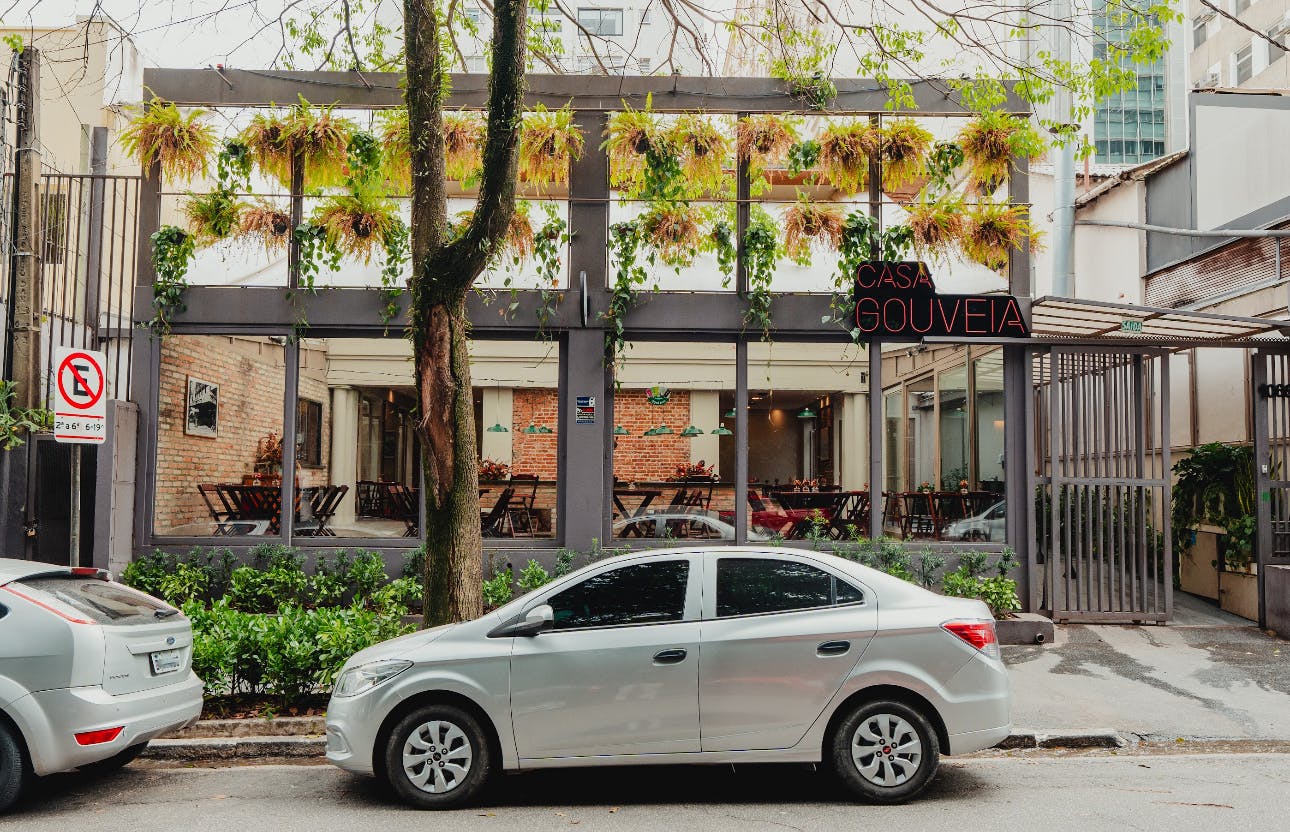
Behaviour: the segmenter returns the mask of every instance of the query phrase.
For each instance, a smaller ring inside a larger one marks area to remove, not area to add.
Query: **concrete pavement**
[[[351,832],[355,829],[418,828],[531,832],[576,828],[622,832],[704,832],[778,830],[845,830],[891,828],[968,832],[1014,828],[1082,832],[1105,829],[1284,828],[1284,807],[1290,800],[1290,756],[1257,754],[1128,756],[1100,752],[1093,756],[1054,757],[1035,754],[949,760],[922,800],[899,808],[858,805],[842,800],[823,777],[804,767],[772,766],[611,769],[535,773],[503,778],[481,806],[450,813],[416,814],[392,802],[373,781],[321,766],[269,766],[214,769],[149,769],[136,764],[115,775],[97,780],[65,774],[44,780],[14,814],[0,818],[0,830],[19,832],[137,832],[141,829],[181,829],[187,832],[222,832],[233,829],[279,832]]]
[[[1044,647],[1003,647],[1014,690],[1014,725],[1053,728],[1111,728],[1130,738],[1133,734],[1150,739],[1199,738],[1257,738],[1290,740],[1290,643],[1267,635],[1250,626],[1070,626],[1058,627],[1056,643]]]

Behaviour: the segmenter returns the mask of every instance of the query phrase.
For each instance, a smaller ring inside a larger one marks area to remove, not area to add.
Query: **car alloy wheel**
[[[446,704],[426,704],[404,715],[388,734],[384,745],[381,771],[395,793],[405,802],[419,808],[432,809],[457,807],[469,802],[486,783],[492,772],[494,749],[488,734],[474,715],[462,708]]]
[[[874,785],[885,787],[899,786],[909,781],[918,770],[922,760],[922,744],[913,726],[901,717],[887,713],[880,713],[867,718],[858,726],[853,734],[851,745],[851,755],[857,770],[861,776]]]
[[[0,813],[4,812],[18,800],[26,780],[27,766],[22,747],[15,736],[3,720],[0,720]]]
[[[844,717],[832,734],[827,749],[835,776],[854,795],[869,802],[889,804],[907,801],[923,790],[933,777],[939,762],[940,747],[937,735],[927,717],[917,709],[901,701],[880,700],[861,704]]]
[[[432,794],[443,794],[459,787],[468,776],[474,756],[469,739],[459,726],[447,720],[434,720],[422,724],[408,735],[403,748],[403,771],[411,783],[418,788]]]

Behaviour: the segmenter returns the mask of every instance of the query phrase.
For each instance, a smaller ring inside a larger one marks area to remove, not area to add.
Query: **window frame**
[[[1254,77],[1253,56],[1253,42],[1251,41],[1232,53],[1233,79],[1235,86],[1239,86]],[[1246,75],[1242,78],[1242,65],[1246,66]]]
[[[324,467],[323,438],[324,404],[320,401],[304,396],[297,396],[297,405],[296,432],[298,437],[305,431],[305,436],[303,440],[298,438],[296,444],[296,459],[301,468],[315,469]],[[302,418],[306,411],[311,408],[316,408],[315,412],[316,420],[313,427],[316,435],[316,460],[311,458],[309,452],[308,422]]]
[[[611,8],[589,7],[579,7],[576,11],[575,15],[578,25],[593,37],[623,37],[625,24],[625,10],[621,7]],[[616,32],[607,32],[603,31],[606,13],[616,13],[618,24]],[[595,13],[597,24],[593,29],[584,19],[584,14],[589,14]]]
[[[872,591],[869,586],[849,575],[843,575],[821,563],[809,559],[789,556],[780,553],[724,552],[712,559],[711,580],[707,586],[709,602],[705,600],[704,620],[722,621],[736,619],[762,617],[864,607],[868,605]],[[718,614],[718,600],[717,596],[720,565],[723,560],[753,560],[800,564],[818,570],[830,578],[830,603],[825,606],[800,607],[791,609],[723,615]],[[837,585],[841,581],[860,593],[861,600],[855,602],[837,603]]]

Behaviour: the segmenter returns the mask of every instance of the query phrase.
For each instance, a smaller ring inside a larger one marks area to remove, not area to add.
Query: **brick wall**
[[[615,424],[623,427],[630,433],[615,437],[614,458],[614,477],[624,481],[661,481],[673,476],[677,465],[690,462],[690,438],[681,436],[681,432],[690,422],[690,397],[687,391],[674,390],[668,403],[660,406],[649,404],[646,390],[619,390],[615,396],[614,411]],[[671,435],[643,436],[643,431],[665,424],[675,432]],[[718,460],[712,459],[704,462],[710,465]]]
[[[217,336],[168,336],[161,348],[154,529],[164,535],[179,526],[210,525],[210,515],[196,487],[201,483],[241,483],[244,476],[253,473],[257,442],[271,432],[281,433],[285,372],[283,347],[266,339]],[[195,377],[219,386],[217,437],[185,434],[188,377]],[[323,403],[323,468],[302,468],[299,479],[302,486],[328,483],[330,400],[323,375],[307,371],[301,378],[301,395]]]

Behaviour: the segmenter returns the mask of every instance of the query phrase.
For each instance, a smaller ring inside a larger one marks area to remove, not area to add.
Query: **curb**
[[[142,756],[149,759],[185,762],[253,762],[258,760],[320,758],[325,755],[326,742],[320,731],[310,730],[322,724],[322,717],[299,717],[268,720],[207,720],[169,737],[152,741]],[[994,748],[1001,750],[1044,749],[1118,749],[1128,744],[1118,733],[1108,729],[1063,729],[1042,731],[1026,730],[1013,733]],[[271,735],[255,735],[248,732],[268,727],[278,733]],[[228,731],[245,732],[229,736]]]
[[[1128,742],[1116,732],[1109,729],[1052,729],[1019,731],[1012,734],[994,748],[1007,750],[1022,749],[1114,749],[1125,747]]]
[[[200,720],[188,727],[165,734],[165,739],[234,738],[302,736],[312,735],[321,736],[325,733],[325,716],[306,716],[245,719],[208,719]]]

